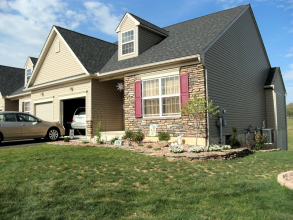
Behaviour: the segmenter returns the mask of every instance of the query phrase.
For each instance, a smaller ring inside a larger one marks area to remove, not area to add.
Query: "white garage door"
[[[35,107],[36,117],[37,117],[45,121],[53,121],[53,103],[51,102],[48,102],[44,103],[36,104]]]

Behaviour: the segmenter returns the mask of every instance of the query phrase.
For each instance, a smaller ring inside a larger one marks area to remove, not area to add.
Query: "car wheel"
[[[48,131],[48,135],[47,136],[50,141],[54,141],[58,139],[59,137],[59,132],[56,128],[52,128]]]

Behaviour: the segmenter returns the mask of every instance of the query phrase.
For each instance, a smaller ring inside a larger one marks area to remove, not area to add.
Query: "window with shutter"
[[[180,77],[180,92],[181,106],[186,104],[186,102],[189,98],[189,90],[188,79],[188,75],[187,73],[185,74],[181,74]]]

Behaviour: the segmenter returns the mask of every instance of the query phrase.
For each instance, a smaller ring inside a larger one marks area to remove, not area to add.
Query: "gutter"
[[[4,98],[14,99],[12,98],[17,98],[22,96],[29,95],[32,93],[30,92],[25,92],[27,93],[23,93],[11,96],[7,96]]]

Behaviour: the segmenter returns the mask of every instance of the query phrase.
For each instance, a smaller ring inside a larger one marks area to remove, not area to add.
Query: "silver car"
[[[72,121],[71,126],[73,129],[86,129],[86,108],[84,107],[80,107],[76,109],[74,113]]]
[[[0,112],[0,143],[7,140],[26,139],[32,139],[47,138],[52,141],[56,140],[61,136],[65,136],[65,130],[63,126],[57,123],[47,122],[29,114],[20,112]]]

